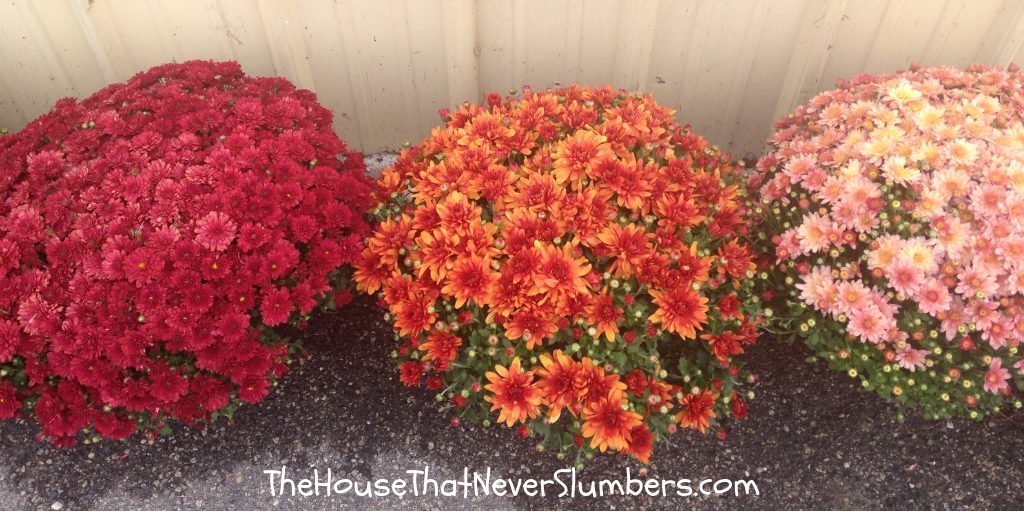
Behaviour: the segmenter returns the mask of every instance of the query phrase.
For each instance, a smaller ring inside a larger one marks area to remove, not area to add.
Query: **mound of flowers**
[[[760,160],[754,186],[762,187],[765,237],[770,240],[776,266],[775,294],[780,298],[777,328],[799,332],[814,351],[870,389],[901,404],[920,406],[928,419],[964,414],[973,418],[1021,407],[1020,390],[1024,388],[1024,362],[1017,348],[1024,336],[1024,81],[1021,73],[977,66],[964,70],[948,68],[918,68],[896,74],[859,76],[817,97],[778,124],[770,153]]]
[[[318,104],[314,95],[282,79],[245,77],[237,63],[196,62],[159,66],[78,102],[67,98],[19,132],[0,138],[0,419],[23,415],[39,421],[43,435],[59,445],[126,437],[140,430],[152,437],[166,432],[168,419],[199,425],[217,416],[229,416],[242,403],[259,403],[286,369],[298,344],[281,338],[270,327],[301,322],[314,308],[348,300],[345,290],[346,265],[358,258],[369,229],[362,214],[372,206],[371,186],[361,156],[350,152],[331,130],[332,113]]]
[[[487,105],[464,104],[455,112],[441,111],[446,124],[417,146],[405,149],[381,178],[380,222],[355,268],[358,289],[379,294],[400,343],[395,353],[402,383],[432,389],[455,427],[464,421],[506,424],[523,437],[536,436],[538,449],[552,449],[562,459],[577,447],[576,456],[592,456],[595,450],[626,452],[646,462],[656,439],[681,427],[724,434],[722,420],[747,414],[738,386],[746,377],[737,358],[755,338],[760,308],[753,298],[753,252],[746,242],[744,179],[723,154],[673,121],[673,112],[656,104],[649,96],[610,89],[573,87],[504,98],[490,93]]]

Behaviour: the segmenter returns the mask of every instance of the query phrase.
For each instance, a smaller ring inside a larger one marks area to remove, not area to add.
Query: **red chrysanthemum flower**
[[[732,399],[730,403],[731,410],[734,418],[741,420],[745,418],[748,411],[748,407],[745,401],[744,401],[738,396],[734,394]]]
[[[649,463],[650,457],[653,451],[654,436],[650,431],[645,424],[641,424],[630,430],[630,437],[626,451],[645,464]]]
[[[164,260],[155,252],[146,248],[142,248],[131,252],[123,261],[123,271],[129,282],[139,285],[146,285],[162,277],[165,264]]]
[[[248,403],[258,403],[269,394],[269,380],[263,376],[254,376],[245,379],[239,386],[238,394],[240,399]]]
[[[166,364],[160,364],[153,367],[148,374],[151,386],[150,389],[154,397],[166,403],[171,403],[175,401],[187,392],[189,387],[188,380],[177,371],[166,366]]]
[[[741,343],[742,339],[734,333],[729,330],[720,334],[703,334],[700,338],[706,341],[711,348],[711,352],[717,359],[723,363],[727,363],[732,356],[739,355],[744,353]]]
[[[740,309],[740,299],[734,294],[729,294],[718,301],[717,308],[719,313],[723,319],[734,319],[743,320],[744,316]]]
[[[642,369],[636,369],[625,376],[624,381],[629,391],[635,395],[639,396],[643,396],[648,386],[648,380]]]
[[[196,223],[195,231],[196,235],[196,240],[204,247],[214,251],[224,251],[235,238],[237,226],[230,218],[227,214],[220,212],[211,212]]]
[[[427,378],[426,384],[426,388],[432,391],[436,391],[440,390],[444,388],[444,381],[441,377],[437,376],[432,376]]]
[[[17,323],[9,320],[0,319],[0,363],[6,363],[12,359],[20,343],[21,337],[21,329]]]
[[[286,322],[294,308],[290,294],[287,288],[271,288],[265,292],[260,305],[260,312],[263,323],[269,326],[273,326],[282,324]]]
[[[424,371],[423,364],[413,361],[406,361],[399,366],[400,376],[400,381],[405,385],[409,387],[419,387]]]
[[[264,334],[266,326],[286,322],[295,307],[305,314],[327,299],[330,288],[347,286],[348,272],[341,267],[357,259],[367,227],[359,212],[369,209],[371,188],[361,159],[331,133],[330,113],[285,80],[247,78],[236,63],[194,62],[157,66],[81,101],[66,100],[15,135],[0,137],[0,161],[8,165],[0,181],[0,309],[12,314],[0,320],[0,365],[16,360],[25,370],[1,372],[0,387],[14,386],[17,401],[33,400],[44,435],[60,446],[74,443],[78,431],[91,427],[103,437],[120,438],[169,416],[191,424],[210,417],[236,395],[254,402],[282,372],[291,341]]]
[[[193,377],[190,387],[192,393],[198,397],[200,405],[208,412],[218,411],[229,403],[230,398],[231,388],[228,384],[214,377],[202,374],[199,374]]]
[[[96,412],[92,415],[91,420],[97,432],[105,438],[118,440],[127,438],[136,432],[136,422],[129,417],[122,415],[111,413]]]
[[[0,381],[0,419],[6,419],[13,418],[21,408],[22,404],[17,395],[17,390],[8,382],[4,381]]]

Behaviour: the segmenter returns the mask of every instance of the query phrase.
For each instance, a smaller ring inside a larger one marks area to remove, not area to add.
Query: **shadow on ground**
[[[380,478],[411,478],[405,471],[429,465],[432,477],[461,478],[464,469],[484,472],[489,466],[494,477],[547,478],[569,464],[535,450],[504,427],[451,429],[446,418],[434,409],[430,392],[411,392],[399,383],[388,356],[394,344],[378,310],[365,298],[341,313],[315,319],[306,338],[312,356],[286,378],[279,389],[260,405],[241,409],[233,426],[219,423],[204,432],[183,428],[151,446],[135,441],[58,449],[34,440],[36,426],[22,421],[0,423],[4,457],[0,461],[0,508],[168,508],[406,508],[763,509],[872,509],[1017,508],[1024,500],[1024,429],[1021,420],[927,422],[913,417],[903,424],[894,421],[895,410],[839,374],[802,362],[808,354],[802,346],[764,341],[749,351],[750,366],[760,375],[748,420],[732,425],[728,442],[689,433],[678,434],[656,448],[647,476],[668,479],[753,479],[759,490],[759,496],[661,497],[618,496],[597,498],[551,496],[562,490],[555,485],[544,498],[480,496],[467,499],[435,496],[366,498],[357,496],[271,497],[265,470],[287,466],[290,476],[309,477],[314,469],[362,482]],[[602,456],[590,462],[579,480],[622,479],[628,466],[635,475],[640,465],[619,456]]]

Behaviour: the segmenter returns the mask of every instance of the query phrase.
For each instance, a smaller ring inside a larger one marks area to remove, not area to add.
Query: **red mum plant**
[[[368,227],[362,215],[371,205],[371,188],[361,156],[349,151],[331,130],[331,113],[316,102],[315,96],[281,79],[245,77],[237,63],[192,62],[156,67],[79,102],[67,98],[19,132],[0,139],[0,419],[22,414],[39,420],[44,436],[61,445],[102,437],[124,438],[141,429],[159,435],[170,418],[189,424],[232,413],[241,402],[258,403],[285,370],[298,342],[284,340],[268,327],[299,322],[318,306],[335,306],[333,289],[346,287],[346,265],[358,258]]]
[[[702,431],[720,429],[723,418],[744,416],[746,407],[738,387],[745,378],[738,357],[755,339],[760,310],[753,292],[753,253],[748,245],[743,177],[716,148],[673,121],[673,112],[656,104],[648,95],[576,86],[506,98],[489,94],[487,106],[466,104],[443,117],[447,123],[417,147],[406,149],[382,177],[381,220],[356,266],[354,277],[360,290],[379,293],[401,343],[395,353],[404,385],[432,388],[457,427],[465,421],[505,423],[523,437],[540,436],[539,447],[553,449],[563,459],[571,449],[586,459],[596,451],[617,450],[647,462],[656,440],[681,427]]]

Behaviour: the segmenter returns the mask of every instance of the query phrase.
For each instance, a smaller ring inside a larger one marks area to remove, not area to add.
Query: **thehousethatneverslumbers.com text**
[[[486,496],[569,497],[640,496],[644,495],[653,497],[717,495],[751,496],[759,495],[757,484],[750,479],[682,479],[640,478],[633,475],[627,467],[620,479],[585,480],[580,479],[575,468],[564,468],[556,471],[548,478],[505,478],[493,476],[491,468],[476,472],[464,467],[461,478],[444,477],[431,472],[430,466],[407,470],[399,478],[354,479],[337,477],[329,467],[325,472],[315,469],[306,477],[296,477],[284,465],[280,469],[265,470],[264,474],[269,475],[270,495],[301,497],[343,495],[347,494],[366,497],[415,497],[426,496],[464,498]]]

